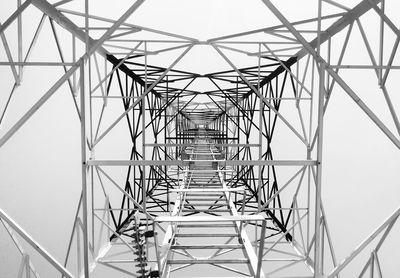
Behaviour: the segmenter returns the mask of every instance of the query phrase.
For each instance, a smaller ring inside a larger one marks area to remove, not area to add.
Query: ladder
[[[244,223],[250,221],[261,221],[265,225],[264,218],[260,215],[244,215],[244,197],[241,213],[238,212],[231,197],[236,193],[242,193],[245,197],[245,188],[241,187],[235,188],[227,187],[224,180],[226,174],[233,171],[220,168],[215,160],[220,161],[222,153],[220,149],[215,146],[204,131],[199,131],[192,144],[184,150],[190,156],[189,165],[185,170],[185,179],[179,188],[170,190],[177,193],[177,198],[173,212],[171,216],[161,216],[156,218],[155,222],[169,222],[170,226],[161,246],[161,256],[160,261],[161,277],[174,277],[173,273],[181,269],[196,265],[213,265],[207,273],[201,273],[202,277],[213,277],[212,269],[220,268],[229,273],[230,278],[233,272],[238,277],[264,277],[261,268],[261,256],[256,256],[252,243],[246,233]]]

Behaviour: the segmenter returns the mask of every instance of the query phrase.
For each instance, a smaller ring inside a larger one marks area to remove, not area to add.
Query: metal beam
[[[52,5],[45,0],[33,0],[32,4],[36,6],[40,10],[51,18],[66,30],[73,34],[80,40],[85,43],[86,37],[86,33],[74,23],[64,15]],[[91,49],[95,48],[94,52],[95,51],[106,59],[116,67],[120,62],[120,60],[110,53],[103,47],[99,43],[100,40],[95,40],[89,37],[89,45]],[[139,83],[140,85],[145,86],[144,81],[124,64],[119,65],[119,69]],[[124,18],[128,16],[144,2],[144,0],[135,3],[136,6],[132,6]],[[117,29],[123,22],[118,21],[113,24],[118,23],[113,29]],[[108,36],[104,39],[101,39],[102,43],[108,39],[112,34],[107,32]]]
[[[358,96],[347,84],[333,69],[329,68],[329,64],[320,56],[319,56],[315,50],[315,45],[312,45],[305,40],[305,39],[293,26],[277,8],[268,0],[262,0],[264,3],[274,14],[286,27],[299,42],[304,46],[304,50],[314,57],[315,60],[326,68],[326,71],[342,88],[356,103],[367,115],[385,134],[400,150],[400,141],[386,126],[372,111]],[[371,1],[380,2],[380,0],[365,0],[356,7],[363,7],[362,11],[368,11],[371,7],[369,3]],[[348,19],[349,24],[353,22],[356,18],[357,13],[354,13],[354,8],[353,10],[349,12],[351,16]],[[340,26],[344,28],[342,23]],[[338,30],[341,28],[337,28],[334,30]],[[353,19],[353,12],[355,17]]]
[[[0,149],[14,134],[14,133],[18,131],[31,117],[57,90],[63,85],[65,81],[69,79],[72,75],[79,67],[79,63],[69,69],[47,92],[20,118],[14,126],[10,128],[10,129],[4,136],[0,138]]]
[[[52,265],[61,273],[66,277],[69,278],[74,278],[74,276],[65,268],[45,249],[35,240],[24,230],[10,217],[1,209],[0,210],[0,218],[4,221],[17,233],[34,249],[47,261]]]
[[[90,166],[127,166],[132,165],[138,166],[142,165],[149,166],[168,166],[175,165],[182,166],[194,161],[196,160],[88,160],[87,163]],[[261,165],[269,166],[267,165],[284,166],[310,166],[317,165],[317,160],[201,160],[204,161],[217,162],[223,165],[232,166],[239,166],[237,165],[246,166],[244,165],[253,166],[257,166]]]
[[[358,18],[367,12],[372,8],[368,0],[364,0],[357,5],[352,9],[344,14],[341,18],[334,23],[323,32],[321,33],[320,38],[320,42],[321,44],[327,41],[332,37],[354,22]],[[299,60],[308,54],[307,48],[303,48],[294,55],[294,56],[283,62],[285,66],[289,68],[293,65]],[[285,67],[280,66],[261,81],[260,85],[261,87],[268,83],[277,76],[285,71]],[[314,48],[316,47],[318,39],[316,38],[309,43]],[[381,0],[372,0],[372,3],[377,4],[381,2]]]

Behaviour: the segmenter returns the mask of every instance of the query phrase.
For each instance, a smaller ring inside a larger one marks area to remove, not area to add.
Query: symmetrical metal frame
[[[3,96],[0,105],[0,148],[6,148],[8,142],[43,105],[67,83],[81,126],[81,163],[82,189],[64,262],[59,262],[1,209],[0,220],[22,256],[17,277],[46,276],[37,272],[30,257],[41,256],[64,277],[101,277],[101,268],[108,268],[114,276],[153,277],[186,277],[204,265],[211,267],[212,271],[201,273],[204,278],[216,269],[223,275],[240,275],[244,277],[336,277],[358,256],[367,250],[371,255],[357,277],[383,277],[378,253],[400,215],[399,208],[347,257],[341,261],[337,260],[322,201],[323,140],[324,118],[330,99],[337,87],[343,90],[396,147],[400,149],[400,123],[397,115],[399,107],[395,100],[396,78],[391,78],[400,69],[397,52],[400,40],[400,29],[386,11],[391,1],[363,0],[353,7],[346,7],[345,1],[317,0],[317,16],[292,23],[270,0],[262,0],[266,7],[282,24],[204,41],[133,24],[130,17],[146,1],[135,0],[117,20],[90,14],[89,0],[67,0],[51,3],[46,0],[17,0],[16,9],[0,26],[3,53],[0,66],[8,71],[1,83]],[[62,69],[63,73],[31,107],[14,123],[8,123],[7,112],[20,108],[13,101],[18,90],[24,89],[23,72],[26,67]],[[210,47],[226,64],[226,70],[202,74],[180,69],[178,63],[199,45]],[[372,71],[384,100],[387,117],[372,109],[361,92],[349,80],[344,70],[356,72]],[[207,232],[200,228],[234,227],[236,235],[209,232],[208,237],[227,237],[226,241],[213,246],[182,244],[180,232],[185,223],[198,228],[197,233],[185,235],[200,244]],[[59,59],[31,61],[30,57],[43,32],[54,40]],[[367,53],[368,61],[346,63],[346,53],[355,35],[362,37],[357,46]],[[35,21],[24,15],[33,11],[40,19],[32,34],[23,33],[25,25]],[[377,29],[373,38],[369,38],[363,22],[364,18],[376,22]],[[189,193],[198,201],[208,200],[199,197],[221,193],[207,206],[190,200]],[[218,249],[206,257],[193,254],[195,249]],[[252,66],[241,66],[233,54],[247,57]],[[26,242],[38,252],[32,254],[23,247]],[[84,10],[72,9],[77,2],[84,4]],[[237,259],[237,249],[243,249],[243,259]],[[206,83],[210,86],[201,90],[194,85]],[[230,244],[237,236],[240,244]]]

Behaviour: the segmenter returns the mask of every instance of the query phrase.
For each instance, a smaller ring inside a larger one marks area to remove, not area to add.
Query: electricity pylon
[[[336,277],[357,258],[368,253],[368,258],[351,277],[382,277],[381,251],[400,213],[397,209],[344,259],[338,262],[322,200],[322,188],[324,116],[332,95],[337,90],[343,90],[396,147],[400,148],[400,131],[398,97],[394,94],[399,66],[398,49],[400,34],[395,13],[396,1],[363,0],[349,7],[346,1],[318,0],[315,4],[313,16],[296,21],[289,20],[283,9],[268,0],[260,1],[279,23],[274,26],[267,22],[265,28],[209,39],[205,41],[135,24],[134,13],[139,11],[145,0],[131,2],[119,17],[105,17],[96,13],[95,4],[110,9],[118,3],[76,0],[53,2],[45,0],[17,0],[14,9],[5,16],[0,27],[3,53],[1,57],[2,79],[0,148],[6,148],[15,135],[53,95],[67,91],[72,97],[80,123],[81,161],[81,192],[64,260],[60,261],[42,246],[8,214],[0,209],[0,221],[21,254],[21,263],[15,266],[18,277],[48,277],[49,273],[39,273],[34,260],[41,258],[64,277],[253,277]],[[9,120],[10,111],[22,109],[14,100],[17,94],[28,93],[32,85],[25,85],[23,73],[28,66],[40,70],[51,68],[48,88],[28,109],[24,108],[14,122]],[[206,47],[215,54],[216,60],[203,56],[204,63],[210,64],[211,71],[205,74],[179,66],[200,47]],[[371,106],[357,86],[369,82],[380,92],[386,116]],[[365,56],[346,55],[354,46]],[[37,46],[41,40],[48,40],[47,50]],[[373,77],[367,80],[359,77],[366,71]],[[9,8],[15,2],[8,0]]]

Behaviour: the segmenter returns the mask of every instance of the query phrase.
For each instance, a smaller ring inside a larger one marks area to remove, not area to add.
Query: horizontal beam
[[[44,95],[16,122],[13,127],[10,128],[7,133],[3,135],[0,139],[0,148],[20,129],[36,112],[40,108],[49,100],[52,95],[56,93],[61,86],[68,80],[79,67],[83,60],[79,60],[81,61],[75,65],[68,70]]]
[[[89,160],[88,162],[87,160],[87,165],[92,166],[171,166],[175,165],[182,166],[184,165],[183,161],[175,160]]]
[[[244,259],[193,259],[171,260],[167,260],[168,264],[246,264],[250,262],[249,259],[242,258]]]
[[[351,24],[358,18],[370,10],[371,8],[369,0],[364,0],[357,5],[351,10],[347,12],[339,19],[324,31],[320,35],[320,39],[316,38],[310,42],[310,45],[315,48],[318,44],[318,42],[322,44]],[[307,49],[303,48],[294,55],[294,56],[283,62],[285,66],[281,65],[274,70],[271,74],[265,77],[260,83],[260,87],[261,87],[268,83],[273,79],[286,70],[285,67],[289,68],[293,65],[299,60],[307,55],[308,53]],[[371,0],[372,4],[376,4],[382,0]],[[248,92],[252,94],[252,91]]]
[[[234,192],[245,191],[245,188],[243,187],[229,188],[225,189],[221,188],[211,188],[205,187],[203,188],[193,188],[175,189],[171,189],[168,191],[173,192],[186,192],[184,193],[193,192],[208,192],[206,193],[215,192],[220,192],[218,193],[227,192]]]
[[[337,277],[340,272],[357,256],[363,251],[363,249],[367,247],[384,229],[390,225],[393,225],[397,220],[400,215],[400,208],[398,208],[377,228],[353,251],[329,273],[330,274],[325,277],[330,278],[332,278]]]
[[[64,277],[71,278],[75,277],[70,273],[70,272],[51,256],[49,252],[47,251],[35,240],[25,231],[10,217],[2,210],[0,208],[0,219],[6,223],[20,236],[34,249],[46,260],[52,265],[61,273],[62,273]]]
[[[0,66],[74,66],[78,64],[75,62],[0,62]]]
[[[312,166],[317,165],[317,161],[313,160],[217,160],[217,162],[222,162],[220,163],[229,166],[282,166]]]
[[[31,2],[35,6],[45,14],[66,30],[73,34],[80,40],[83,42],[86,42],[86,33],[80,28],[72,21],[64,15],[52,5],[45,0],[35,0]],[[95,40],[88,36],[90,48],[95,48],[96,52],[105,58],[116,67],[119,63],[121,61],[106,50],[106,49],[99,44],[99,40]],[[119,69],[129,76],[137,82],[142,86],[145,87],[145,81],[137,75],[124,64],[119,65]],[[142,2],[138,2],[139,6]]]
[[[191,146],[195,146],[193,145],[200,146],[206,146],[210,145],[215,146],[237,147],[258,147],[261,145],[259,144],[249,144],[241,143],[243,144],[229,143],[214,144],[210,143],[201,143],[197,144],[191,143],[180,143],[182,144],[176,143],[178,144],[170,143],[165,143],[167,144],[161,143],[155,143],[151,144],[145,144],[146,147],[172,147]],[[101,97],[103,96],[98,96]]]
[[[225,216],[160,216],[155,218],[153,222],[160,222],[158,223],[165,222],[224,222],[245,221],[243,222],[250,221],[264,221],[265,218],[261,215],[257,214],[258,215],[241,215],[233,216],[229,215]]]
[[[189,162],[217,162],[221,165],[226,166],[284,166],[312,166],[317,165],[317,161],[313,160],[89,160],[86,165],[93,166],[171,166],[175,165],[180,166],[187,166]]]

